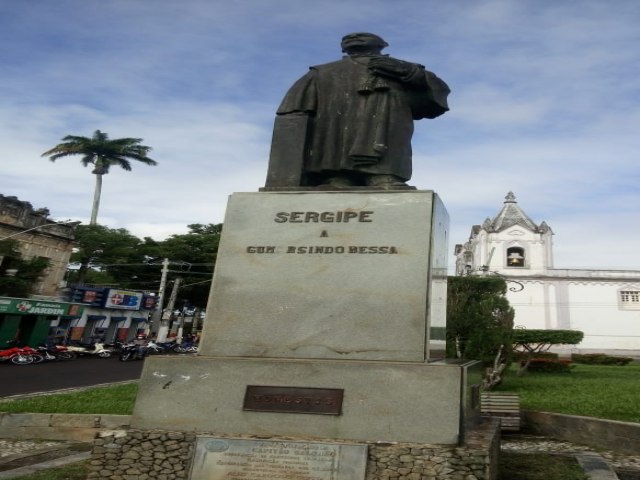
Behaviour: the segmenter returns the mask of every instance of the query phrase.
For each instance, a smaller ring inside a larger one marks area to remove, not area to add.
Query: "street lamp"
[[[24,230],[18,232],[4,237],[0,238],[0,241],[2,241],[19,235],[25,233],[45,227],[57,225],[67,225],[76,226],[80,224],[80,221],[67,220],[62,222],[57,222],[46,224],[40,225]]]

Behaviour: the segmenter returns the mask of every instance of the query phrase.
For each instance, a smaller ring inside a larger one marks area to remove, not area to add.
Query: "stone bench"
[[[498,418],[501,420],[501,431],[519,431],[521,426],[521,422],[520,399],[518,394],[503,392],[485,392],[481,394],[481,415]]]

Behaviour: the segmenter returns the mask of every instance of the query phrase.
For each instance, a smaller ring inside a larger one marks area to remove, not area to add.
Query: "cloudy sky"
[[[439,192],[451,216],[451,244],[467,241],[471,226],[497,214],[508,191],[514,191],[520,205],[537,224],[545,220],[555,232],[555,267],[640,269],[637,246],[640,235],[640,2],[633,0],[485,0],[367,0],[58,0],[0,1],[0,193],[31,202],[35,208],[48,207],[53,218],[88,221],[95,177],[72,156],[53,163],[40,155],[68,134],[90,136],[97,129],[117,137],[142,137],[159,166],[134,165],[131,173],[116,168],[105,177],[99,223],[159,239],[186,231],[189,223],[222,223],[228,194],[253,191],[264,185],[274,113],[286,89],[311,66],[339,59],[341,35],[359,30],[380,34],[390,45],[384,52],[425,65],[451,85],[450,112],[437,119],[417,122],[414,138],[414,176],[410,184]]]

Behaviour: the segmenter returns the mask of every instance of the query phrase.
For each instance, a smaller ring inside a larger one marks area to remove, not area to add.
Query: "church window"
[[[620,291],[620,301],[623,303],[631,303],[640,304],[640,291],[636,290],[623,290],[625,291]]]
[[[508,267],[525,267],[525,253],[523,248],[519,247],[512,247],[507,249],[507,259],[506,257]]]
[[[628,289],[618,291],[618,305],[621,310],[640,310],[640,289],[634,289],[626,288]]]

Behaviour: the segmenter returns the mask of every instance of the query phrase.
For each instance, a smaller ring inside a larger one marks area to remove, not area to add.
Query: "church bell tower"
[[[543,272],[553,267],[553,255],[552,230],[544,221],[538,225],[520,208],[512,191],[506,195],[502,209],[493,219],[487,218],[482,225],[473,225],[468,242],[455,246],[456,261],[456,275],[479,274],[483,272],[495,272],[507,276],[530,275]]]

